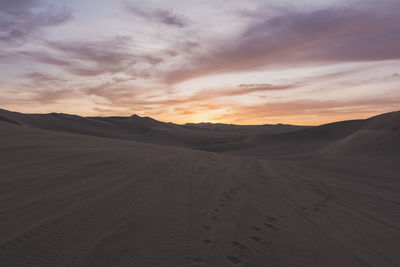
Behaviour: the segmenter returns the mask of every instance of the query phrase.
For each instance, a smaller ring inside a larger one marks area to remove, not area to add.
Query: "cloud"
[[[66,86],[52,86],[48,84],[21,84],[7,91],[7,94],[3,95],[0,101],[0,103],[6,106],[11,105],[22,105],[18,108],[26,107],[30,108],[41,104],[43,108],[46,105],[64,102],[77,96],[81,97],[82,95],[77,91]]]
[[[51,75],[44,73],[38,72],[34,71],[36,72],[31,72],[20,75],[18,76],[21,78],[28,81],[29,82],[29,86],[39,87],[46,86],[60,86],[61,83],[63,83],[67,82],[67,80],[58,76]]]
[[[282,9],[280,14],[251,24],[235,39],[226,41],[223,45],[217,44],[215,50],[206,55],[199,55],[195,56],[183,66],[167,74],[165,79],[167,83],[172,84],[198,77],[214,74],[245,71],[252,70],[267,66],[277,68],[287,67],[293,65],[303,65],[313,63],[371,61],[400,59],[400,17],[397,12],[400,8],[400,2],[387,0],[374,3],[368,2],[361,6],[357,4],[338,7],[334,6],[310,12],[303,10]]]
[[[176,1],[166,4],[159,1],[134,5],[129,1],[124,7],[125,16],[119,16],[112,7],[116,4],[99,3],[91,11],[81,10],[86,4],[71,2],[73,9],[69,9],[44,0],[0,0],[0,58],[2,70],[0,75],[3,82],[0,89],[1,103],[26,103],[25,108],[51,104],[48,109],[59,108],[61,112],[91,112],[121,114],[138,113],[176,121],[201,120],[218,116],[223,122],[268,123],[272,119],[278,122],[322,120],[327,120],[340,115],[357,117],[360,113],[379,112],[395,108],[395,88],[400,80],[397,68],[400,61],[400,18],[397,13],[400,8],[400,2],[396,0],[370,1],[350,1],[346,4],[325,3],[322,10],[315,1],[308,2],[309,10],[299,3],[277,9],[272,2],[262,7],[267,1],[256,1],[249,12],[236,12],[241,7],[248,8],[246,3],[215,10],[213,6],[203,2],[181,5]],[[189,79],[222,73],[233,73],[185,83],[175,87],[175,84]],[[71,10],[76,10],[76,22],[57,28],[51,28],[72,20]],[[386,99],[372,98],[380,94],[391,95]],[[246,73],[263,67],[263,73]],[[370,97],[361,101],[358,97]],[[267,71],[279,69],[278,73]],[[225,86],[237,81],[233,86]]]
[[[241,84],[236,88],[224,88],[216,90],[203,90],[198,93],[193,97],[190,97],[195,99],[204,96],[204,99],[209,99],[210,97],[215,98],[234,96],[240,96],[258,92],[275,91],[294,89],[298,88],[302,86],[302,84],[284,84],[280,85],[268,84]]]
[[[187,24],[186,19],[173,13],[172,11],[164,9],[158,8],[153,9],[151,8],[143,8],[126,3],[124,7],[129,13],[135,16],[141,17],[149,21],[153,21],[159,23],[169,26],[181,28],[185,27]]]
[[[194,52],[194,50],[200,47],[200,43],[197,41],[192,41],[187,39],[189,38],[181,38],[184,40],[176,40],[173,45],[165,51],[165,54],[169,56],[173,57],[185,54],[192,55],[190,54]]]
[[[128,69],[137,62],[132,54],[128,53],[127,45],[129,44],[131,38],[123,37],[115,37],[102,41],[69,42],[48,42],[48,47],[62,54],[62,58],[68,59],[68,64],[63,64],[68,72],[80,76],[95,76],[106,73],[113,73],[122,72]]]
[[[62,100],[64,101],[75,97],[80,94],[74,89],[72,89],[69,81],[61,76],[34,71],[19,75],[20,81],[16,88],[15,87],[12,91],[16,98],[23,98],[27,103],[31,103],[44,105],[53,104],[58,102]],[[13,99],[12,102],[16,101],[16,99]]]
[[[304,85],[299,83],[297,84],[277,85],[262,83],[264,84],[241,84],[238,86],[239,90],[230,91],[226,92],[226,95],[244,95],[255,92],[276,91],[292,89],[295,89],[303,86]]]
[[[172,117],[175,121],[189,122],[201,114],[202,120],[216,121],[229,123],[248,124],[283,123],[315,125],[332,121],[337,121],[356,118],[365,118],[380,113],[392,111],[396,109],[400,100],[399,96],[367,98],[363,98],[348,100],[327,100],[323,99],[319,100],[306,99],[298,100],[290,100],[279,102],[265,102],[261,104],[246,105],[245,103],[241,104],[235,104],[227,102],[204,102],[206,96],[202,97],[198,96],[185,99],[169,99],[162,101],[152,101],[138,94],[121,90],[112,91],[108,90],[100,91],[96,89],[94,93],[112,100],[110,103],[101,103],[107,108],[101,108],[106,110],[118,107],[119,111],[113,110],[112,114],[128,114],[133,112],[145,114],[148,116],[156,116],[157,119],[164,120],[171,120]],[[109,113],[97,110],[104,115],[109,115]]]
[[[134,62],[131,55],[127,51],[127,46],[132,39],[128,37],[115,37],[102,41],[92,41],[64,42],[47,42],[49,48],[51,48],[63,53],[64,53],[70,58],[87,62],[92,62],[97,64],[101,64],[120,65],[123,61]]]
[[[74,90],[67,90],[63,88],[64,89],[58,89],[54,90],[48,89],[40,89],[33,92],[34,94],[35,95],[28,100],[33,101],[44,105],[56,103],[61,100],[65,101],[67,99],[72,98],[75,94]]]
[[[36,50],[34,51],[19,51],[17,55],[20,56],[26,57],[35,61],[36,62],[52,65],[67,67],[71,65],[71,62],[67,60],[60,58],[60,57],[48,52],[49,51],[41,50]]]
[[[6,0],[0,0],[0,45],[6,46],[23,44],[30,38],[32,38],[41,33],[42,29],[60,25],[70,20],[72,16],[70,9],[63,7],[57,8],[45,5],[42,1],[36,0],[14,0],[10,1]]]
[[[255,123],[255,124],[276,122],[300,124],[298,122],[316,125],[330,121],[338,121],[348,119],[368,117],[380,113],[392,111],[398,109],[398,104],[400,100],[400,95],[388,97],[384,96],[372,98],[361,98],[349,100],[313,100],[309,99],[282,101],[283,102],[268,102],[261,104],[248,106],[244,105],[240,107],[236,106],[226,106],[228,112],[214,117],[213,119],[219,121],[228,121],[234,123]]]
[[[58,67],[70,74],[78,76],[88,77],[109,74],[124,73],[126,77],[125,80],[140,79],[148,79],[155,75],[153,68],[164,61],[163,55],[151,54],[147,52],[135,52],[132,48],[133,45],[131,37],[117,36],[95,41],[67,41],[61,42],[49,41],[45,42],[45,49],[27,50],[21,50],[17,52],[17,57],[24,57],[36,62],[42,63]]]
[[[98,97],[107,101],[108,102],[102,102],[102,104],[111,107],[116,107],[114,106],[123,107],[127,107],[127,106],[148,104],[148,102],[142,98],[139,98],[140,94],[147,91],[142,89],[129,86],[122,86],[115,82],[106,82],[98,85],[87,88],[80,89],[85,95],[94,96]]]
[[[272,91],[294,89],[302,86],[301,84],[279,85],[266,84],[256,85],[241,85],[236,88],[222,88],[215,90],[202,90],[185,98],[171,98],[173,97],[153,100],[149,97],[140,96],[142,98],[136,98],[139,96],[138,91],[133,90],[133,88],[121,88],[113,89],[113,83],[105,83],[103,85],[86,90],[86,93],[96,95],[104,98],[110,101],[111,103],[120,105],[128,103],[132,105],[134,104],[158,106],[174,106],[191,104],[189,105],[200,105],[207,101],[207,102],[211,99],[215,100],[220,98],[247,95],[256,92]]]
[[[55,66],[60,68],[71,74],[78,76],[95,76],[105,74],[114,74],[119,72],[127,74],[131,79],[138,78],[147,78],[147,73],[140,69],[137,70],[133,68],[136,64],[140,63],[143,69],[143,64],[153,67],[164,60],[160,57],[144,53],[134,54],[130,52],[131,38],[127,37],[114,37],[98,41],[58,42],[50,41],[46,42],[46,49],[27,51],[19,51],[19,55],[26,57],[33,61]]]

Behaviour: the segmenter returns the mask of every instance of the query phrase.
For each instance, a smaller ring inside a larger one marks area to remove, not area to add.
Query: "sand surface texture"
[[[400,112],[394,112],[363,120],[341,122],[315,127],[298,127],[290,126],[238,127],[219,125],[174,125],[136,116],[127,118],[86,118],[63,114],[27,115],[0,110],[0,266],[242,266],[306,266],[327,267],[350,266],[400,266]]]

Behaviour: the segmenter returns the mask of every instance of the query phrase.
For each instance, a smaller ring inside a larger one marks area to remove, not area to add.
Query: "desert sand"
[[[400,266],[400,112],[388,113],[368,119],[340,122],[313,127],[299,127],[287,125],[241,126],[205,124],[175,125],[137,116],[127,117],[87,118],[65,114],[23,114],[0,110],[0,266],[240,266],[314,266],[318,267],[359,266]]]

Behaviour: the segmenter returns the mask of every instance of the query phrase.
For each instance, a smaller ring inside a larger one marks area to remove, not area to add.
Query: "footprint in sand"
[[[255,230],[259,232],[262,230],[262,229],[258,227],[253,226],[251,227],[254,231]]]
[[[234,264],[240,264],[242,261],[239,259],[235,257],[227,257],[228,260]]]
[[[242,244],[237,241],[230,241],[231,244],[235,247],[239,248],[239,249],[248,251],[248,247],[246,245]]]
[[[264,225],[269,227],[270,228],[277,230],[277,228],[273,225],[268,223],[264,223]]]
[[[251,239],[255,241],[260,242],[262,241],[262,239],[256,236],[250,236]]]
[[[207,245],[213,242],[214,241],[208,240],[203,240],[202,242]]]
[[[197,264],[203,263],[205,260],[204,258],[193,258],[193,262]]]
[[[248,252],[248,247],[247,246],[243,244],[239,244],[238,247],[239,249],[243,250],[247,250]]]

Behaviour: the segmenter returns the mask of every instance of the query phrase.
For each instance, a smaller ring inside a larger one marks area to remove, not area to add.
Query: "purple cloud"
[[[332,7],[310,12],[285,10],[275,17],[262,20],[251,25],[235,40],[231,40],[218,50],[208,54],[195,57],[185,65],[173,71],[166,76],[166,81],[171,84],[197,77],[212,74],[251,70],[266,66],[275,67],[287,67],[291,65],[303,65],[308,63],[323,62],[377,61],[400,59],[400,17],[397,10],[400,10],[400,1],[382,1],[375,4],[366,4],[362,7],[356,6]]]
[[[70,74],[78,76],[95,76],[103,74],[107,74],[124,73],[132,79],[140,78],[143,79],[150,78],[146,68],[153,68],[164,61],[163,55],[151,54],[144,52],[132,52],[130,48],[132,41],[130,37],[114,37],[98,41],[78,41],[62,42],[48,41],[44,43],[47,49],[26,51],[18,51],[17,56],[27,58],[34,61],[58,67]],[[136,67],[137,63],[142,66]]]
[[[64,79],[58,76],[51,75],[44,73],[38,72],[34,71],[36,72],[31,72],[20,75],[20,78],[27,80],[31,84],[37,86],[50,85],[52,84],[59,85],[60,82],[66,82],[66,79]]]
[[[173,13],[172,11],[164,9],[159,8],[153,9],[140,8],[132,4],[125,4],[124,7],[130,13],[135,16],[138,16],[150,21],[153,21],[170,26],[181,28],[185,27],[187,24],[186,19]]]
[[[64,7],[57,8],[46,6],[42,1],[36,0],[14,0],[10,1],[6,0],[0,0],[0,45],[19,45],[25,43],[27,39],[41,33],[42,29],[62,24],[68,21],[72,18],[72,14],[70,10]]]

